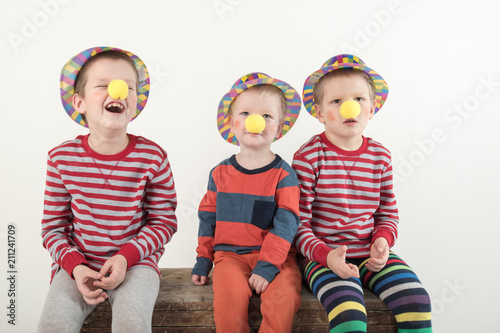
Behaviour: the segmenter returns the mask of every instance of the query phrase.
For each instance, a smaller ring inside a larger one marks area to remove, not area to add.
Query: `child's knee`
[[[74,318],[70,318],[65,316],[58,316],[60,317],[52,316],[42,316],[39,322],[37,330],[38,333],[68,332],[69,333],[79,333],[83,322],[79,323],[74,321]]]
[[[281,311],[295,313],[300,306],[301,302],[301,297],[300,292],[292,292],[288,290],[280,288],[268,291],[267,295],[261,294],[261,312],[270,315]]]
[[[151,315],[140,315],[136,313],[135,314],[125,315],[113,315],[112,322],[112,332],[116,333],[137,332],[151,332]]]

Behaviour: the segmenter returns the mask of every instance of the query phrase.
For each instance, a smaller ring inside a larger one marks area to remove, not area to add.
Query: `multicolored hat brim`
[[[253,72],[246,75],[237,80],[229,92],[223,96],[219,104],[217,118],[217,125],[220,133],[223,139],[231,144],[238,145],[238,140],[230,130],[229,111],[231,104],[238,95],[247,89],[259,85],[273,85],[283,91],[286,103],[287,114],[285,115],[285,119],[283,129],[280,135],[275,140],[279,139],[289,132],[297,120],[301,107],[301,101],[300,96],[294,88],[286,82],[273,78],[266,74],[257,72]]]
[[[337,69],[349,68],[362,71],[369,75],[373,82],[375,87],[375,113],[377,113],[384,104],[388,96],[388,86],[386,82],[379,74],[369,67],[357,56],[348,54],[342,54],[333,57],[327,60],[320,69],[311,74],[305,81],[303,91],[303,102],[306,109],[313,117],[317,117],[315,107],[315,103],[313,93],[314,88],[318,81],[325,75]]]
[[[74,56],[62,67],[60,78],[60,89],[61,101],[66,112],[76,123],[87,128],[88,128],[88,125],[82,117],[80,113],[73,108],[72,102],[72,98],[74,94],[74,84],[79,72],[86,61],[96,54],[106,51],[113,50],[124,52],[134,61],[139,77],[139,87],[137,95],[137,106],[136,113],[131,120],[135,119],[143,110],[147,102],[150,89],[150,79],[148,69],[142,60],[136,55],[128,51],[112,47],[92,47]]]

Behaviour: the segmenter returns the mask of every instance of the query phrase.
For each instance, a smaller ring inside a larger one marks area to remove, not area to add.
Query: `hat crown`
[[[239,86],[244,83],[255,80],[265,78],[271,78],[270,76],[264,73],[258,72],[254,72],[247,74],[238,79],[233,85],[231,89],[233,89]]]
[[[356,56],[351,54],[341,54],[333,57],[329,59],[324,63],[322,67],[335,66],[346,63],[362,65],[366,65],[366,64],[363,60]]]

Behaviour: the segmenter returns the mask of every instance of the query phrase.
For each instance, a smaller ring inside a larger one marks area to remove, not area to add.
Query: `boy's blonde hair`
[[[330,72],[322,77],[316,84],[314,87],[313,92],[314,104],[321,104],[323,98],[324,92],[324,85],[330,80],[340,77],[346,77],[359,76],[365,79],[369,87],[369,91],[371,100],[372,103],[375,99],[375,86],[372,80],[369,75],[362,71],[350,68],[342,68]]]
[[[279,113],[280,117],[280,124],[284,123],[285,117],[287,113],[287,109],[286,100],[283,91],[279,88],[273,85],[267,84],[263,84],[259,85],[256,85],[249,88],[242,92],[252,91],[253,92],[260,93],[261,96],[267,96],[265,95],[275,96],[280,99],[280,106],[281,112]],[[228,115],[232,115],[232,108],[230,107],[228,111]],[[232,101],[231,106],[235,103],[239,96],[239,95]]]

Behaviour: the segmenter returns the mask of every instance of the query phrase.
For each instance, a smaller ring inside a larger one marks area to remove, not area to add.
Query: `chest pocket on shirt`
[[[251,223],[261,229],[265,230],[269,229],[272,225],[276,204],[274,201],[260,201],[258,200],[254,202],[252,218]]]

